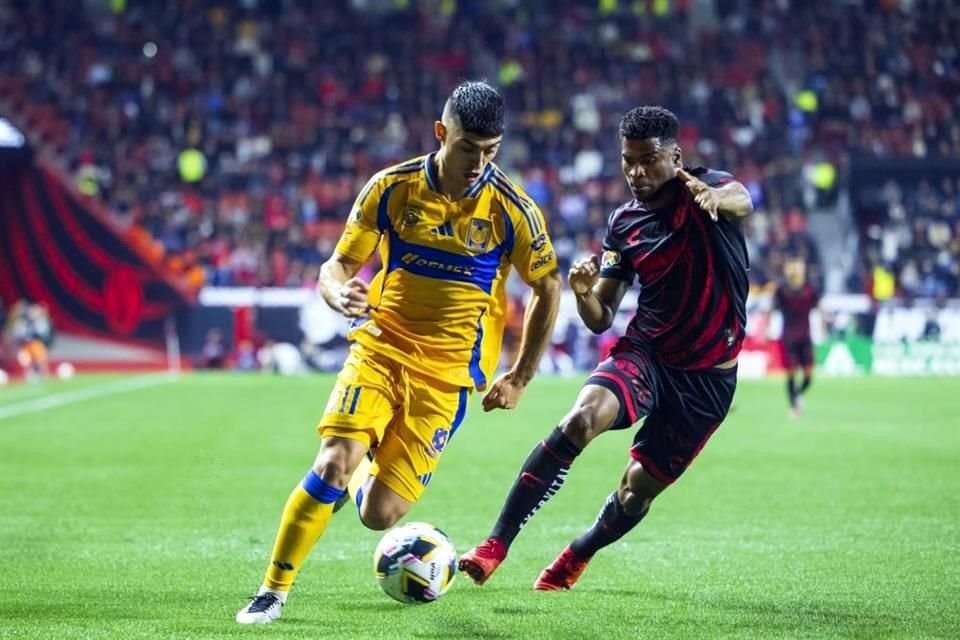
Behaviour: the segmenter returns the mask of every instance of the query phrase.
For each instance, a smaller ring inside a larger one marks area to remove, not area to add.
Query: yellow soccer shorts
[[[321,437],[335,436],[357,440],[376,449],[370,474],[410,503],[416,502],[429,482],[449,441],[464,419],[469,389],[435,380],[376,353],[358,344],[354,344],[340,372],[318,428]]]

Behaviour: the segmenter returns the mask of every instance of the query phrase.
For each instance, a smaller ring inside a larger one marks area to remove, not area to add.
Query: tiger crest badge
[[[474,218],[472,218],[468,229],[466,245],[468,249],[482,251],[486,249],[492,234],[492,225],[490,220]]]

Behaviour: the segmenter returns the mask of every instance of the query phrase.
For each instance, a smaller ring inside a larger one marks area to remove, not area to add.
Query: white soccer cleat
[[[284,603],[276,594],[269,592],[264,592],[253,597],[247,606],[238,611],[236,618],[237,623],[242,624],[268,624],[273,622],[280,618]]]

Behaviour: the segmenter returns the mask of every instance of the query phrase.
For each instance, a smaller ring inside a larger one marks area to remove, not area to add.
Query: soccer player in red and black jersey
[[[628,463],[617,488],[607,499],[592,527],[572,542],[540,575],[533,587],[538,590],[569,590],[598,550],[617,541],[641,521],[654,499],[683,473],[728,413],[735,389],[737,360],[745,330],[748,258],[739,220],[754,210],[748,191],[728,174],[703,168],[683,169],[681,151],[677,144],[678,120],[669,110],[650,106],[631,109],[620,122],[622,170],[635,197],[610,214],[602,261],[595,256],[574,263],[567,278],[577,300],[578,311],[586,326],[598,334],[609,328],[624,296],[636,279],[639,283],[638,309],[626,332],[586,381],[570,413],[529,455],[512,487],[489,538],[460,558],[460,568],[479,584],[484,583],[504,559],[514,538],[540,507],[559,490],[575,458],[595,437],[610,429],[626,429],[644,419],[633,440]]]
[[[820,295],[808,281],[806,275],[806,263],[803,257],[794,256],[787,259],[784,264],[784,282],[778,286],[774,295],[774,306],[780,310],[783,322],[781,344],[791,415],[798,417],[801,409],[801,397],[811,386],[814,364],[814,358],[809,319],[811,311],[819,306]],[[802,370],[803,376],[802,380],[798,387],[795,377],[795,373]]]

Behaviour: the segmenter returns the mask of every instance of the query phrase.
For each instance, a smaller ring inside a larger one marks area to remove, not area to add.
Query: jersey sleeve
[[[378,218],[380,201],[384,193],[383,177],[379,174],[371,178],[356,199],[351,209],[350,215],[343,232],[336,246],[336,252],[356,261],[365,262],[375,250],[380,238],[382,231]]]
[[[617,279],[632,285],[635,273],[625,256],[622,238],[623,230],[619,224],[620,218],[615,211],[608,223],[607,232],[602,243],[602,253],[600,263],[600,277]]]
[[[539,208],[530,201],[523,201],[521,207],[516,208],[511,218],[514,235],[513,246],[509,260],[523,280],[529,284],[536,281],[557,269],[558,265],[555,251],[547,231],[545,221]]]
[[[734,175],[726,172],[702,167],[692,170],[690,173],[710,187],[720,187],[731,182],[735,181]]]

